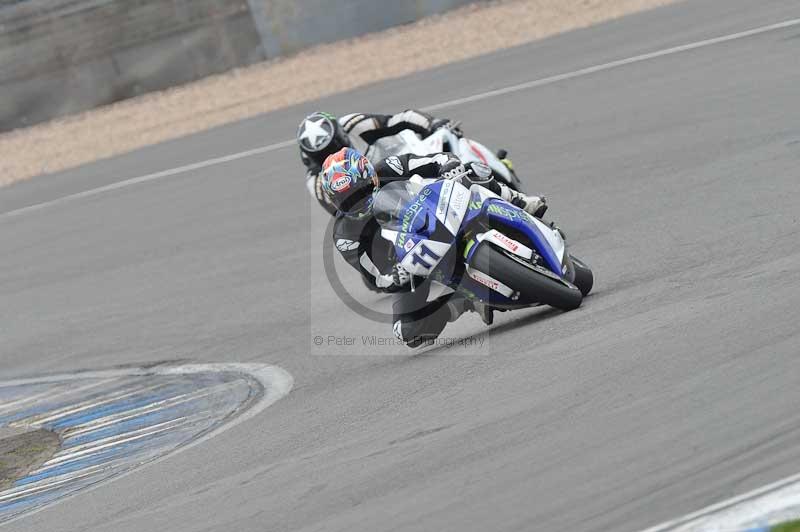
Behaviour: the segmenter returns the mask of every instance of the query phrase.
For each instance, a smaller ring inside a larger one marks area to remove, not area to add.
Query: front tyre
[[[561,283],[512,258],[490,245],[484,243],[480,245],[473,255],[470,266],[502,282],[520,294],[519,300],[522,305],[528,304],[541,303],[566,311],[578,308],[582,302],[583,296],[580,290]]]

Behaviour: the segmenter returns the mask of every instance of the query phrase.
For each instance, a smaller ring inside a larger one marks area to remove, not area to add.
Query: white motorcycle
[[[365,154],[370,161],[379,161],[391,156],[403,155],[408,153],[421,156],[444,152],[451,152],[464,163],[473,162],[481,162],[491,167],[497,179],[514,190],[522,191],[522,183],[510,165],[503,162],[507,154],[503,151],[496,154],[482,144],[474,140],[463,137],[458,132],[458,123],[436,129],[429,137],[421,138],[411,130],[405,130],[396,135],[383,138],[375,142]]]

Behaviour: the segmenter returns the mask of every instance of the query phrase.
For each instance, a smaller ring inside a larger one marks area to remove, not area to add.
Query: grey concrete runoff
[[[800,28],[790,27],[446,109],[472,136],[507,150],[532,191],[545,193],[575,252],[596,270],[596,291],[577,312],[561,313],[540,309],[502,314],[488,330],[473,314],[447,327],[445,337],[484,339],[481,348],[443,347],[418,353],[369,345],[369,339],[391,336],[385,325],[369,322],[346,310],[328,287],[318,257],[325,216],[305,197],[297,152],[290,148],[217,165],[0,220],[0,366],[4,378],[170,360],[277,364],[293,375],[296,387],[288,396],[256,417],[195,448],[8,525],[13,531],[329,531],[522,530],[637,531],[799,472],[800,459],[800,327],[796,316],[800,301],[800,126],[796,117]],[[800,17],[800,5],[786,0],[696,0],[260,117],[0,191],[0,213],[141,175],[290,138],[303,115],[314,109],[388,111],[438,102]],[[314,345],[314,337],[353,338],[353,345]]]

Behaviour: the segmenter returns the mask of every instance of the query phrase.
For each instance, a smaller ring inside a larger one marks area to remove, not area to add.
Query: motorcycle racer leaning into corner
[[[479,163],[462,164],[454,155],[447,153],[419,156],[411,154],[389,157],[375,166],[356,149],[344,148],[324,160],[321,175],[321,186],[324,193],[337,210],[333,228],[333,240],[336,247],[346,261],[360,272],[366,283],[378,291],[393,293],[394,334],[409,347],[417,347],[435,339],[449,322],[454,321],[467,310],[477,311],[488,326],[493,321],[492,310],[463,299],[444,297],[427,302],[431,280],[425,280],[412,288],[412,275],[397,263],[393,245],[380,236],[380,226],[372,214],[374,193],[381,186],[396,180],[412,180],[459,179],[464,186],[480,185],[529,213],[540,218],[548,208],[540,198],[521,194],[496,181],[489,166]]]
[[[381,139],[395,135],[407,129],[424,138],[428,136],[441,127],[449,127],[461,137],[461,131],[447,119],[439,119],[417,110],[407,110],[397,114],[389,115],[354,113],[338,118],[323,112],[315,112],[304,119],[298,128],[297,141],[300,148],[301,159],[306,168],[306,185],[310,193],[332,215],[336,213],[336,208],[322,189],[321,171],[327,157],[347,147],[354,148],[377,165],[379,161],[373,160],[372,147]],[[510,161],[504,160],[505,164],[514,172]]]

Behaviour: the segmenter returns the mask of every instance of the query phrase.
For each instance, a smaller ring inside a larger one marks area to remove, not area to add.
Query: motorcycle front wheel
[[[583,297],[581,290],[577,287],[570,287],[537,271],[531,266],[527,266],[488,244],[482,244],[474,253],[471,263],[472,267],[498,280],[519,293],[519,301],[521,305],[541,303],[566,311],[578,308],[581,304]]]

